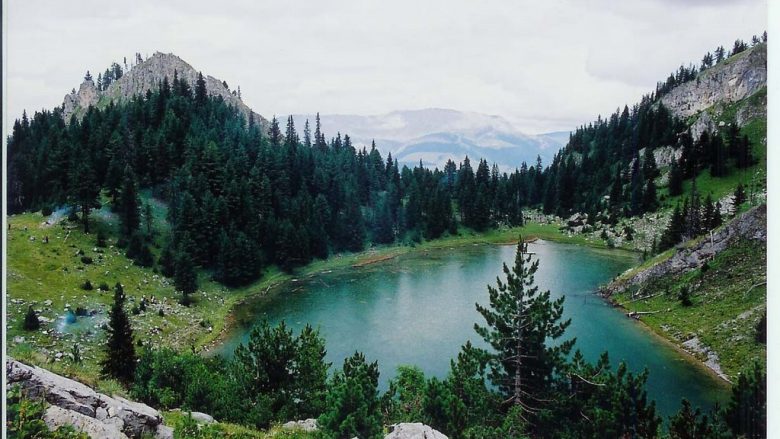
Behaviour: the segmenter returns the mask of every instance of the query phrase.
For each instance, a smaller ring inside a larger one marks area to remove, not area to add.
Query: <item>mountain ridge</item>
[[[172,53],[155,52],[152,56],[132,66],[118,79],[114,81],[103,91],[99,90],[92,79],[86,79],[80,84],[78,92],[73,91],[65,96],[63,100],[63,117],[68,121],[73,114],[79,118],[90,105],[99,105],[113,101],[121,101],[130,99],[149,90],[156,90],[165,77],[171,82],[176,74],[180,80],[185,80],[193,88],[200,72],[176,55]],[[229,89],[224,82],[210,75],[203,75],[209,95],[222,97],[228,104],[238,109],[244,116],[247,121],[251,117],[265,129],[268,125],[268,121],[262,116],[254,111],[241,100],[240,94]]]

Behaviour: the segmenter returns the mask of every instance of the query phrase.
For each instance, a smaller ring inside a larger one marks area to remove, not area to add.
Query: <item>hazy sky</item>
[[[7,115],[11,120],[28,111],[61,104],[63,96],[82,81],[85,71],[102,72],[111,62],[136,53],[173,52],[203,72],[227,81],[231,88],[240,85],[245,103],[263,115],[302,113],[376,114],[390,111],[436,107],[502,115],[528,133],[570,129],[604,115],[654,89],[655,83],[684,62],[699,62],[704,53],[722,43],[728,50],[736,37],[748,40],[768,26],[765,0],[680,0],[614,1],[602,0],[490,1],[236,1],[54,1],[26,0],[7,3]]]

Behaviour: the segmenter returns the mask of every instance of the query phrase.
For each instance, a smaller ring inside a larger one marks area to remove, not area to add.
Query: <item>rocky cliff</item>
[[[726,225],[709,235],[702,238],[695,244],[687,248],[682,248],[669,258],[638,272],[626,277],[622,277],[602,288],[601,293],[606,296],[621,292],[635,285],[641,285],[645,283],[664,276],[675,276],[699,268],[707,261],[726,249],[739,239],[748,239],[766,242],[767,236],[767,228],[766,205],[756,207],[736,218]]]
[[[696,79],[685,83],[673,89],[661,98],[660,102],[674,114],[683,119],[693,118],[692,133],[696,138],[704,130],[715,130],[720,126],[719,116],[726,105],[736,103],[756,94],[767,87],[767,44],[758,44],[699,73]],[[766,117],[766,106],[764,101],[763,111],[747,110],[748,114],[737,115],[736,122],[741,125],[753,117]]]
[[[45,399],[49,404],[43,419],[51,430],[66,425],[71,425],[78,430],[86,433],[93,439],[114,439],[148,437],[167,439],[173,437],[173,430],[163,425],[163,420],[160,414],[151,407],[116,396],[111,397],[97,392],[83,384],[63,377],[41,368],[24,364],[9,358],[6,363],[7,385],[10,387],[19,385],[28,397]]]
[[[80,85],[79,90],[65,96],[63,104],[63,115],[67,121],[73,114],[80,116],[85,109],[92,105],[97,105],[103,102],[127,100],[135,96],[157,88],[165,77],[172,81],[175,73],[180,80],[185,80],[194,88],[199,72],[176,55],[157,52],[155,54],[134,66],[119,79],[115,81],[104,91],[99,91],[92,80],[86,80]],[[267,126],[268,121],[255,112],[244,103],[239,96],[227,88],[221,80],[204,74],[208,95],[222,97],[226,102],[239,110],[248,121],[251,114],[261,126]]]

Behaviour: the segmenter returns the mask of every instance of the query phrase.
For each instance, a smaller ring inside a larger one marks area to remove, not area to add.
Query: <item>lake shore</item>
[[[581,245],[601,249],[609,248],[603,241],[593,241],[577,235],[565,235],[559,230],[560,224],[528,224],[521,227],[492,229],[484,232],[476,232],[469,230],[461,230],[458,236],[449,235],[433,240],[407,245],[398,244],[374,247],[357,253],[338,254],[332,255],[327,260],[317,260],[297,269],[292,273],[285,273],[274,267],[253,284],[230,291],[230,305],[214,311],[223,315],[214,317],[224,322],[219,329],[196,344],[196,348],[207,354],[212,352],[221,345],[237,324],[234,309],[267,294],[271,290],[289,282],[294,282],[301,278],[308,278],[334,270],[353,268],[357,269],[370,265],[391,260],[404,255],[422,253],[427,251],[462,247],[472,245],[515,245],[521,235],[525,242],[533,242],[539,239],[562,243]],[[634,254],[634,250],[618,249]]]

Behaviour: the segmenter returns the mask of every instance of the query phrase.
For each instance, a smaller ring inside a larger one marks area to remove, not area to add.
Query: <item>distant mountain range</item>
[[[484,157],[489,163],[497,163],[502,170],[512,171],[524,161],[531,165],[539,155],[545,164],[550,163],[553,155],[565,145],[569,137],[569,131],[536,135],[524,134],[503,117],[445,109],[424,109],[409,111],[396,111],[381,115],[362,116],[358,115],[320,115],[323,129],[329,139],[338,132],[348,134],[355,146],[370,146],[373,139],[383,156],[390,152],[402,164],[417,164],[421,161],[425,166],[442,168],[449,158],[459,164],[466,155],[474,162]],[[293,115],[297,128],[301,131],[305,120],[309,120],[313,130],[315,115]]]

